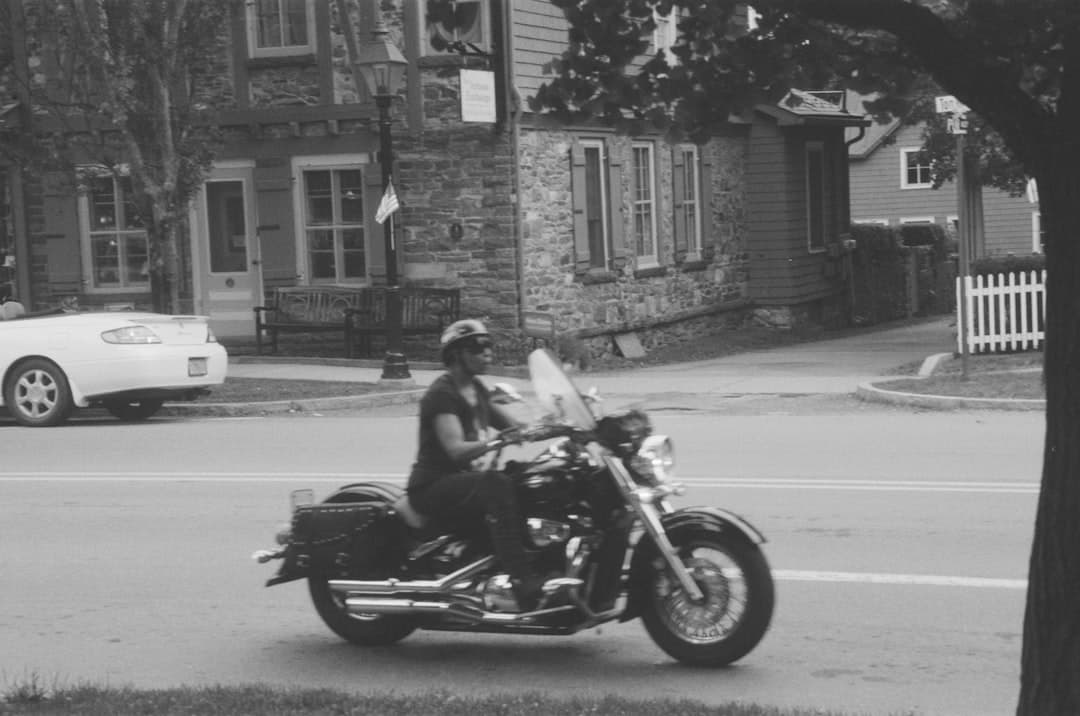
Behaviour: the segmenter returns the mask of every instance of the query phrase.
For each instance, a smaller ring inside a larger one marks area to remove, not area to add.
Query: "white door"
[[[211,325],[216,335],[224,337],[254,337],[254,306],[262,304],[261,274],[251,167],[230,168],[215,168],[206,182],[201,196],[196,203],[195,240],[194,251],[197,269],[196,294],[200,302],[196,311],[209,316]]]

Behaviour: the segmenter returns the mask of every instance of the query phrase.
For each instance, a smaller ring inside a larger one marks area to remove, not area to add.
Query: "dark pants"
[[[491,537],[496,556],[512,578],[521,579],[529,572],[527,557],[522,540],[522,520],[519,513],[513,482],[507,475],[494,471],[481,472],[463,472],[441,476],[432,482],[409,491],[410,502],[418,511],[453,530],[467,533],[485,524]]]

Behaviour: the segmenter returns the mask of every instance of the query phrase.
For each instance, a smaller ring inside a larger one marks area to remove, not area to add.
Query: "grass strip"
[[[183,688],[159,690],[138,690],[130,688],[103,688],[89,685],[59,689],[50,693],[26,688],[10,690],[5,700],[0,702],[0,714],[78,716],[243,716],[377,716],[516,716],[520,714],[535,714],[547,716],[709,716],[842,716],[839,712],[804,709],[780,709],[750,704],[709,705],[688,699],[633,700],[615,696],[553,698],[539,692],[466,697],[443,691],[432,691],[407,695],[392,693],[350,693],[327,689],[280,689],[259,685],[232,687]]]

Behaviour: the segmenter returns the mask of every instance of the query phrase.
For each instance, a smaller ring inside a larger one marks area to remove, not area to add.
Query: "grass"
[[[10,695],[0,701],[0,714],[104,716],[141,716],[147,714],[158,716],[227,716],[242,715],[277,716],[380,716],[388,714],[403,716],[514,716],[520,714],[543,714],[547,716],[650,716],[661,713],[671,716],[842,716],[839,712],[803,709],[779,709],[748,704],[708,705],[687,699],[632,700],[614,696],[559,699],[537,692],[470,697],[464,697],[442,691],[428,691],[409,695],[390,693],[349,693],[327,689],[277,689],[266,686],[213,687],[152,690],[81,686],[55,690],[43,699],[24,700]]]
[[[963,371],[963,361],[957,357],[945,362],[928,378],[899,378],[895,380],[876,382],[875,386],[883,389],[925,395],[939,395],[972,398],[1015,399],[1046,399],[1042,378],[1042,353],[1038,351],[997,355],[969,355],[966,377]]]

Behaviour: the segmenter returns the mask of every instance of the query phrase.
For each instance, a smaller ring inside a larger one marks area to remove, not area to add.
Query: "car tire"
[[[163,399],[143,399],[141,400],[111,400],[103,403],[104,408],[113,416],[123,421],[139,421],[148,419],[158,412],[164,403]]]
[[[5,405],[16,422],[27,427],[48,427],[63,423],[70,415],[74,407],[70,386],[64,373],[54,362],[36,357],[17,364],[10,372],[7,380],[3,387]]]

